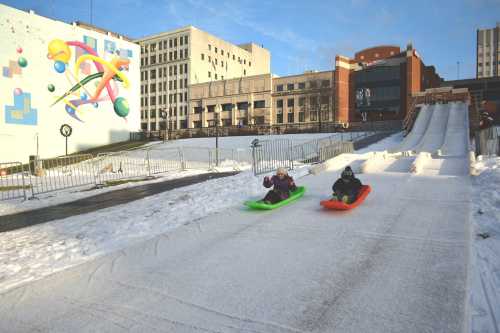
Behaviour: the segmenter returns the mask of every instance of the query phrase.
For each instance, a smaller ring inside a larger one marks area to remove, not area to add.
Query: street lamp
[[[216,143],[216,165],[218,168],[219,164],[219,146],[218,142],[219,134],[219,119],[220,113],[218,109],[216,109],[215,112],[215,125]]]
[[[166,110],[167,109],[162,108],[161,110],[160,108],[160,117],[164,120],[165,126],[164,134],[163,138],[163,142],[165,143],[167,135],[167,127],[168,125],[167,120],[168,114]]]

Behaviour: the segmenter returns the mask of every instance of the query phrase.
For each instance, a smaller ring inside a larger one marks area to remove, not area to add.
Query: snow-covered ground
[[[320,210],[319,201],[330,196],[331,186],[343,166],[340,162],[318,176],[295,174],[296,182],[307,187],[306,195],[292,205],[270,212],[247,211],[241,204],[244,199],[261,197],[265,192],[260,180],[248,173],[195,185],[97,212],[0,235],[3,252],[1,257],[10,267],[2,283],[6,291],[0,294],[0,329],[20,330],[73,331],[243,332],[457,332],[462,330],[465,310],[468,201],[468,176],[428,175],[415,176],[409,173],[379,172],[359,175],[362,182],[372,185],[373,191],[362,206],[350,212],[340,213]],[[38,279],[13,288],[16,283]],[[42,276],[61,269],[57,275]],[[354,160],[357,154],[347,154]]]
[[[479,159],[475,164],[474,168],[478,174],[473,180],[471,220],[473,232],[471,291],[472,317],[471,332],[500,332],[500,326],[500,157]]]

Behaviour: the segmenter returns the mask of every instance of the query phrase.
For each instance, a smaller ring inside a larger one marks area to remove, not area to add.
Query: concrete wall
[[[17,161],[26,162],[29,156],[37,153],[37,137],[40,157],[51,157],[65,154],[64,139],[59,132],[61,124],[69,124],[74,130],[69,139],[69,152],[129,139],[129,132],[140,130],[140,77],[139,46],[124,39],[86,29],[19,10],[0,4],[0,38],[2,45],[0,49],[0,161]],[[70,43],[88,45],[97,55],[91,60],[80,47]],[[115,68],[119,74],[119,80],[112,79]],[[104,82],[108,82],[109,90],[113,96],[113,103]],[[99,72],[105,72],[103,77],[92,77]],[[77,66],[76,61],[82,55],[81,64]]]

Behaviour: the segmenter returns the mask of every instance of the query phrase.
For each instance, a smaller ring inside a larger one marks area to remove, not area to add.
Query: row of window
[[[180,93],[168,94],[168,103],[170,104],[177,103],[188,102],[188,96],[187,92],[183,92],[185,93]],[[150,96],[149,101],[149,106],[154,106],[158,104],[167,104],[167,94],[162,94],[164,95],[156,96]],[[146,97],[141,98],[141,106],[143,106],[147,107],[148,105],[148,98]]]
[[[309,81],[309,87],[310,89],[314,89],[318,88],[318,84],[319,85],[323,88],[331,86],[330,85],[330,80],[321,80],[321,82],[319,82],[315,80],[311,81]],[[289,83],[285,85],[288,91],[294,90],[296,89],[296,85],[293,83]],[[300,82],[297,84],[297,89],[306,89],[306,82]],[[284,89],[285,84],[278,84],[280,85],[276,85],[276,91],[280,92],[285,90]]]
[[[149,74],[149,78],[152,80],[156,79],[158,73],[158,78],[162,78],[162,73],[164,78],[168,77],[167,76],[167,68],[165,67],[166,68],[153,69],[149,70],[141,71],[141,80],[148,80],[148,72]],[[180,74],[180,75],[184,74],[188,74],[188,65],[189,64],[185,63],[184,64],[174,65],[168,67],[170,76]]]
[[[490,66],[490,62],[486,62],[485,65],[486,67]],[[478,66],[481,67],[483,66],[483,63],[478,63]],[[500,61],[498,61],[499,66],[500,65]],[[492,65],[495,65],[495,63],[492,63]]]
[[[320,96],[320,104],[329,104],[330,102],[330,96]],[[318,96],[311,96],[310,95],[309,100],[310,105],[317,105],[318,103]],[[288,99],[287,100],[287,107],[294,107],[295,105],[295,100],[294,98],[290,98]],[[305,106],[306,101],[306,97],[299,97],[298,102],[298,106]],[[276,101],[276,107],[279,108],[283,108],[284,103],[284,99],[279,99],[277,100]]]
[[[180,107],[174,106],[176,107],[170,107],[168,113],[169,117],[187,115],[187,106],[178,106]],[[149,111],[150,118],[156,118],[158,114],[158,117],[161,117],[161,113],[160,111],[161,109],[157,111],[156,109],[153,109]],[[147,110],[142,110],[141,113],[141,118],[143,119],[147,118],[148,112]]]
[[[141,85],[141,94],[153,93],[160,92],[164,91],[163,92],[167,91],[167,83],[165,82],[159,82],[158,85],[156,83],[151,83],[149,86],[149,90],[147,84],[145,85]],[[177,82],[179,82],[179,89],[189,88],[188,87],[188,82],[186,77],[185,79],[173,80],[169,81],[168,85],[168,89],[171,90],[177,90],[178,87]],[[158,90],[156,89],[157,87],[158,86]]]
[[[246,65],[247,61],[248,60],[241,58],[239,55],[237,58],[238,63],[245,65]],[[217,47],[214,47],[214,51],[217,55],[219,50]],[[225,54],[223,49],[220,49],[220,52],[221,56],[225,56],[223,55]],[[231,59],[231,56],[229,52],[226,52],[228,60],[229,59]],[[212,45],[210,44],[208,44],[208,50],[211,51],[212,49]],[[232,56],[232,60],[235,61],[236,61],[236,56],[234,53]],[[204,60],[204,54],[201,54],[201,59]],[[248,65],[251,66],[251,61],[248,61]],[[210,60],[211,56],[208,56],[210,62]]]
[[[167,53],[161,54],[158,55],[158,63],[164,63],[168,61],[174,61],[178,60],[187,59],[188,57],[188,48],[184,49],[182,49],[178,52],[177,50],[168,52],[168,59],[167,57]],[[158,64],[157,63],[157,57],[156,55],[152,55],[148,58],[149,57],[142,57],[141,60],[141,66],[145,66]],[[149,58],[149,63],[148,61]]]
[[[218,76],[219,77],[217,73],[214,73],[214,79],[217,80],[218,80]],[[209,70],[208,72],[208,77],[211,78],[212,78],[212,74]],[[222,75],[220,75],[220,79],[223,80],[224,80],[224,76]],[[246,74],[246,70],[244,74],[245,76]]]
[[[141,48],[141,53],[150,52],[155,52],[158,46],[158,50],[163,50],[161,49],[167,50],[167,40],[165,40],[157,43],[156,42],[144,45]],[[187,35],[178,37],[168,39],[168,47],[170,48],[177,47],[178,43],[180,46],[187,45],[188,45],[188,36]]]
[[[318,111],[311,111],[310,114],[310,121],[318,121]],[[295,114],[293,113],[288,113],[287,116],[287,122],[290,123],[294,123],[295,119]],[[281,113],[276,115],[276,123],[280,124],[283,123],[283,113]],[[299,117],[298,122],[305,122],[305,112],[299,112],[298,115]],[[329,113],[327,112],[321,112],[323,121],[328,121],[329,119]]]

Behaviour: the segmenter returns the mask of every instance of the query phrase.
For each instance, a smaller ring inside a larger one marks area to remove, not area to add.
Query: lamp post
[[[215,121],[216,147],[216,165],[218,168],[219,164],[219,146],[218,142],[219,134],[219,119],[220,113],[218,109],[216,109],[215,112]]]
[[[168,125],[167,120],[168,114],[166,110],[167,109],[162,108],[161,110],[160,108],[160,116],[163,120],[165,124],[165,128],[164,132],[163,141],[165,143],[167,135],[167,127]]]

